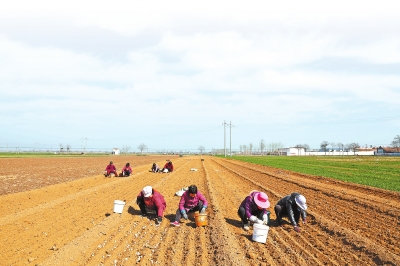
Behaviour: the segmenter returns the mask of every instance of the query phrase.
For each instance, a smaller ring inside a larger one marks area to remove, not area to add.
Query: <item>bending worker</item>
[[[306,224],[306,208],[307,210],[306,198],[298,192],[295,192],[291,194],[284,197],[278,201],[274,209],[279,225],[283,227],[282,221],[282,217],[288,217],[293,227],[296,232],[300,232],[300,229],[298,225],[300,217],[302,217],[303,224]]]
[[[150,186],[147,186],[142,189],[142,191],[138,194],[137,199],[137,203],[139,206],[143,217],[144,216],[148,216],[148,211],[155,211],[157,217],[155,221],[157,225],[161,223],[164,212],[166,208],[166,203],[164,198],[159,192],[155,190]]]
[[[104,176],[105,175],[107,177],[108,177],[112,174],[115,174],[113,175],[118,176],[116,168],[112,161],[110,161],[110,162],[107,166],[105,170]]]
[[[269,202],[267,194],[263,192],[255,191],[251,191],[249,195],[243,200],[238,210],[238,214],[242,221],[243,227],[246,231],[250,229],[249,225],[249,221],[253,223],[258,223],[268,225],[268,219],[269,211],[266,209],[270,207],[270,202]]]
[[[187,191],[185,191],[182,195],[179,203],[179,207],[176,213],[175,221],[171,223],[171,225],[178,226],[180,226],[180,220],[183,215],[184,220],[188,220],[188,213],[191,212],[200,211],[200,213],[205,213],[205,211],[208,205],[208,203],[205,197],[198,190],[196,185],[193,185],[189,186]]]

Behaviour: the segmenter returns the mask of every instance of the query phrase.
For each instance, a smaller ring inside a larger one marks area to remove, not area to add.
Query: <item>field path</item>
[[[71,171],[59,171],[57,178],[43,177],[43,183],[36,174],[33,189],[20,184],[12,185],[15,180],[31,179],[28,170],[12,178],[2,179],[7,188],[16,187],[21,192],[13,193],[4,192],[0,199],[0,235],[1,265],[224,265],[400,265],[400,234],[398,228],[400,224],[400,197],[398,193],[318,177],[299,174],[279,169],[231,160],[205,156],[177,157],[113,157],[113,161],[120,166],[128,159],[133,167],[133,175],[127,178],[105,178],[101,173],[106,164],[104,158],[85,159],[91,165],[90,172],[79,168],[79,158],[72,161],[74,165],[83,176],[70,177]],[[237,214],[238,206],[252,189],[267,192],[271,202],[271,221],[267,243],[263,244],[252,241],[252,229],[245,232]],[[180,228],[169,225],[175,216],[179,200],[175,192],[194,183],[209,201],[208,227],[196,227],[192,215],[188,221],[182,220]],[[273,207],[280,198],[295,191],[305,194],[308,204],[308,224],[301,225],[301,233],[296,233],[288,222],[283,228],[276,225]],[[136,196],[145,185],[150,185],[164,195],[167,205],[163,222],[157,227],[153,217],[143,218],[136,203]],[[164,174],[148,172],[153,161],[163,165],[166,159],[172,159],[176,170],[172,173]],[[126,204],[122,214],[113,213],[113,200],[124,200]],[[59,159],[50,161],[55,169],[62,167],[67,161]],[[20,163],[7,159],[9,164]],[[40,166],[40,159],[34,162]],[[26,184],[33,181],[22,181]]]

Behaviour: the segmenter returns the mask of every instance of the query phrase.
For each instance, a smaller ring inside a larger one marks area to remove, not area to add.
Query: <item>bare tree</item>
[[[332,152],[337,144],[334,142],[331,143],[332,148]]]
[[[310,149],[309,145],[307,144],[303,144],[303,149],[304,147],[305,152]]]
[[[357,143],[349,143],[351,144],[347,144],[347,145],[351,151],[352,150],[354,153],[355,156],[355,152],[357,148],[360,148],[360,145]]]
[[[70,151],[71,147],[70,143],[69,145],[68,143],[66,146],[67,153]]]
[[[244,155],[245,154],[247,154],[247,146],[246,145],[242,145]]]
[[[147,149],[147,146],[143,143],[142,143],[137,147],[141,152],[141,154],[143,154],[143,150]]]
[[[249,150],[251,156],[252,154],[253,149],[253,145],[251,142],[249,145]]]
[[[124,154],[126,155],[130,149],[130,146],[124,145],[121,150],[122,153],[126,153]]]
[[[326,156],[326,151],[327,147],[329,144],[329,142],[327,141],[323,141],[320,145],[321,149],[324,149],[325,153]]]
[[[393,142],[392,140],[391,144],[394,149],[395,147],[398,153],[399,152],[400,146],[400,135],[396,135],[398,136],[394,137]]]
[[[200,145],[198,148],[198,150],[199,150],[202,155],[205,149],[204,146]]]
[[[337,143],[336,144],[338,148],[339,148],[342,153],[343,156],[344,150],[344,144],[340,142],[339,142]]]
[[[260,150],[262,155],[264,151],[265,150],[266,146],[263,140],[264,139],[261,139],[260,144]]]
[[[63,148],[63,144],[59,144],[60,149],[60,153],[63,152],[64,146]]]

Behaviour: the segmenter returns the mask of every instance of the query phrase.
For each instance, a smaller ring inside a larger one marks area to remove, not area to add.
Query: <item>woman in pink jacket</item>
[[[185,220],[188,220],[188,215],[186,215],[190,212],[200,211],[200,213],[204,213],[208,205],[208,203],[205,197],[197,190],[197,186],[193,185],[190,185],[187,191],[185,191],[181,197],[179,204],[179,207],[176,213],[175,221],[170,224],[176,226],[180,226],[179,222],[182,216]]]
[[[155,190],[150,186],[147,186],[142,189],[142,191],[138,194],[137,199],[137,204],[138,204],[142,214],[142,216],[148,216],[148,211],[155,211],[157,216],[156,220],[155,218],[156,225],[159,225],[162,221],[163,214],[166,208],[166,203],[164,198],[159,192]]]
[[[130,167],[130,163],[128,162],[129,163],[125,163],[127,164],[123,167],[121,175],[124,176],[130,176],[132,172],[132,168]]]

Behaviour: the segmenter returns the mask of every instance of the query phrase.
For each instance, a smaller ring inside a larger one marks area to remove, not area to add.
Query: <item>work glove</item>
[[[294,232],[295,230],[298,234],[300,232],[300,228],[297,226],[295,226],[294,228]]]
[[[263,218],[263,224],[267,225],[269,221],[268,220],[268,215],[266,214],[264,214],[262,218]]]
[[[163,217],[159,216],[155,219],[155,223],[158,225],[161,224],[162,220],[162,218]]]
[[[306,224],[307,222],[306,218],[303,219],[303,224]]]
[[[207,206],[203,206],[200,212],[201,213],[205,213]]]
[[[259,219],[258,218],[256,223],[259,224],[263,224],[263,221]]]
[[[256,223],[257,223],[258,219],[256,216],[252,215],[249,219],[251,222]]]
[[[188,220],[188,216],[185,210],[181,210],[181,213],[184,219],[187,220]]]

